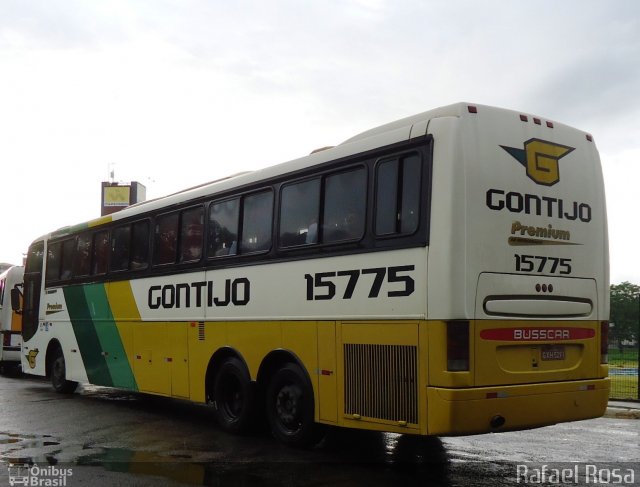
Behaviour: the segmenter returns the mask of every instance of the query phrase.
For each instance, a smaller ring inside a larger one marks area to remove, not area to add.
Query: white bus
[[[432,110],[367,131],[339,145],[290,162],[208,184],[132,207],[110,216],[55,231],[34,241],[29,249],[25,277],[23,369],[28,373],[50,377],[56,390],[67,393],[83,382],[212,403],[220,425],[229,432],[247,429],[264,412],[276,439],[296,446],[313,441],[321,424],[431,436],[513,430],[601,416],[607,405],[608,257],[604,189],[598,153],[592,135],[544,118],[498,108],[461,103]]]
[[[20,366],[21,360],[20,355],[22,343],[21,337],[22,327],[22,316],[12,308],[12,289],[20,301],[22,293],[24,267],[20,266],[12,266],[0,274],[0,331],[2,347],[0,349],[0,367],[4,370],[8,367],[16,368]],[[21,308],[21,304],[18,300],[18,304]]]

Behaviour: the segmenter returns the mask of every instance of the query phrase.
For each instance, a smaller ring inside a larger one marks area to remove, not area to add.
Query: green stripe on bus
[[[91,383],[99,385],[112,386],[113,384],[99,340],[88,305],[83,286],[70,286],[64,288],[64,295],[72,325],[83,361],[88,378]]]
[[[84,291],[87,303],[91,303],[90,312],[95,313],[92,318],[101,346],[101,350],[107,353],[105,359],[114,387],[118,387],[137,390],[137,385],[124,348],[121,337],[115,322],[108,300],[104,284],[84,285]]]

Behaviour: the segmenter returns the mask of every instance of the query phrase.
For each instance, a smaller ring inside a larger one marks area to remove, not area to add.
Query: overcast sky
[[[0,0],[0,154],[4,224],[0,233],[0,262],[19,263],[31,240],[56,228],[99,217],[101,181],[107,180],[112,163],[116,180],[143,182],[149,199],[243,170],[251,170],[303,156],[318,147],[336,144],[359,132],[396,119],[450,103],[467,101],[516,109],[562,122],[592,133],[600,151],[606,183],[609,224],[612,284],[626,280],[640,284],[640,2],[636,0],[437,1],[361,0],[266,0],[258,1],[172,0]]]

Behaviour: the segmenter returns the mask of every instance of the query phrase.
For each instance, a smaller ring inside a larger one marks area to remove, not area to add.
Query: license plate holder
[[[546,346],[542,348],[541,353],[541,359],[544,361],[563,360],[566,358],[565,347],[561,345],[554,346]]]

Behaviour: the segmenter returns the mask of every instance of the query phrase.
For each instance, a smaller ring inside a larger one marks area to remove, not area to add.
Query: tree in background
[[[638,335],[640,326],[639,322],[640,304],[639,300],[640,286],[628,282],[624,282],[619,284],[610,286],[610,322],[614,324],[610,329],[610,337],[619,343],[623,340],[638,340]]]

